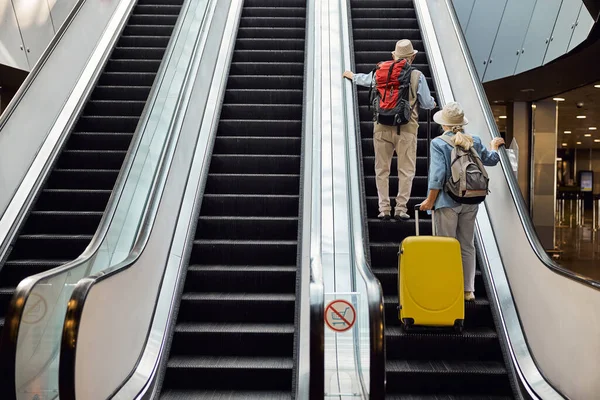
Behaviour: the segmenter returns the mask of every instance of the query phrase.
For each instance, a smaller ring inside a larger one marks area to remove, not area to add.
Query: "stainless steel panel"
[[[48,4],[50,11],[52,21],[55,31],[57,31],[64,21],[77,2],[77,0],[48,0]]]
[[[33,2],[29,0],[13,0],[15,12],[23,40],[28,61],[30,68],[34,68],[33,67],[53,37],[55,33],[50,17],[50,12],[46,1],[40,0]]]
[[[542,64],[547,49],[549,44],[553,28],[556,21],[562,0],[537,0],[522,48],[515,71],[516,74],[538,67]]]
[[[536,1],[537,0],[508,0],[493,47],[491,57],[483,81],[489,81],[506,77],[512,75],[515,69],[522,50],[522,46]]]
[[[588,10],[585,6],[582,6],[577,21],[576,21],[573,35],[569,44],[568,51],[570,51],[573,49],[587,38],[593,26],[594,21]]]
[[[461,25],[463,32],[466,32],[470,18],[475,2],[475,0],[453,0],[453,4]]]
[[[25,52],[12,2],[8,0],[5,0],[0,3],[0,64],[6,65],[15,68],[28,71],[30,70]]]
[[[507,0],[477,0],[473,9],[466,33],[466,38],[469,45],[469,49],[477,70],[478,76],[483,79],[490,57],[491,49],[497,34]]]
[[[583,5],[582,0],[563,0],[556,23],[550,38],[550,42],[544,61],[545,64],[561,56],[566,53],[575,25],[580,10]]]

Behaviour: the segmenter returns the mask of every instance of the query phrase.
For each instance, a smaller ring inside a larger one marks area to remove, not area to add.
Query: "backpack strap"
[[[473,146],[470,149],[470,154],[473,155],[475,162],[478,166],[485,178],[488,178],[488,175],[479,155]],[[454,143],[450,137],[448,135],[442,134],[439,138],[451,146],[455,149],[456,147]],[[453,179],[455,180],[458,178],[453,176]],[[455,158],[454,156],[453,159]]]
[[[448,135],[442,134],[439,138],[448,144],[452,147],[454,148],[455,146],[454,142],[452,140]]]
[[[372,82],[377,80],[376,79],[375,75],[377,70],[380,66],[381,62],[376,65],[376,66],[371,72],[372,76],[372,80],[369,90],[369,101],[368,110],[371,111],[371,104],[373,100],[372,96],[373,92],[374,82]]]

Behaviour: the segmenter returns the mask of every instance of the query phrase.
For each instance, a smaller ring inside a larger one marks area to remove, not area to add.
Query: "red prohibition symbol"
[[[327,305],[325,309],[325,322],[329,328],[335,332],[344,332],[352,328],[356,321],[356,312],[354,306],[346,300],[334,300]]]

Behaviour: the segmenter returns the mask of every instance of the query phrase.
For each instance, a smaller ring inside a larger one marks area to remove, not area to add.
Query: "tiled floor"
[[[591,210],[585,214],[585,222],[583,226],[577,227],[574,221],[569,219],[569,215],[567,214],[563,223],[557,224],[556,233],[556,245],[561,252],[560,257],[557,261],[559,264],[572,271],[600,282],[600,230],[595,231],[592,227],[593,217]]]

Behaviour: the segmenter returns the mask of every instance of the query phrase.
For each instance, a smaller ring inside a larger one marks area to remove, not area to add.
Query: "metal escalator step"
[[[223,104],[221,111],[222,118],[227,119],[239,118],[248,119],[259,119],[257,120],[268,119],[295,120],[302,120],[302,104],[272,104],[267,107],[261,104]]]
[[[266,38],[243,38],[237,40],[236,49],[239,50],[269,50],[273,51],[286,50],[303,50],[305,45],[304,43],[304,39],[290,38],[276,38],[272,39]]]
[[[298,233],[298,217],[268,217],[212,216],[201,216],[196,231],[196,239],[202,239],[217,240],[221,239],[240,240],[293,240],[297,239]]]
[[[203,388],[219,390],[287,390],[291,387],[293,364],[293,359],[289,357],[272,358],[262,357],[213,357],[191,356],[176,356],[169,359],[167,372],[165,378],[165,386],[176,385],[181,388],[193,388],[198,380],[203,381]]]
[[[284,155],[293,155],[300,154],[301,148],[301,137],[275,137],[253,136],[221,136],[216,139],[213,151],[213,154],[245,154],[247,155],[264,153],[266,148],[270,149],[274,153]]]
[[[92,239],[93,235],[69,235],[47,234],[39,234],[35,235],[19,235],[9,256],[11,260],[18,260],[29,259],[33,257],[47,259],[74,259],[80,255]]]
[[[68,143],[67,149],[72,150],[103,150],[126,151],[130,145],[133,134],[132,132],[73,132]]]
[[[497,396],[475,395],[461,395],[439,394],[424,395],[416,394],[402,394],[401,396],[391,395],[386,395],[385,399],[388,400],[508,400],[513,398],[509,396]]]
[[[221,287],[224,292],[231,293],[294,293],[296,282],[296,266],[263,265],[191,265],[188,269],[185,290],[189,292],[209,292],[216,287]]]
[[[215,154],[212,158],[209,173],[234,173],[240,171],[244,171],[249,174],[267,174],[271,173],[292,174],[300,169],[300,155],[280,155],[258,154]]]
[[[55,169],[48,180],[46,187],[52,189],[112,189],[120,169]]]
[[[8,292],[4,293],[0,290],[0,302],[2,302],[2,296],[7,296],[6,303],[10,302],[10,296],[12,296],[14,289],[23,279],[36,274],[41,273],[64,264],[65,263],[70,261],[69,259],[55,260],[24,259],[22,260],[12,260],[8,261],[4,264],[2,273],[3,275],[2,284],[8,287]],[[0,310],[5,310],[4,306],[0,305]]]
[[[175,25],[178,17],[177,15],[163,15],[141,14],[135,14],[130,17],[128,24],[133,25],[157,25],[161,26],[170,25]]]
[[[381,41],[373,41],[373,49],[369,51],[355,51],[355,62],[358,64],[366,64],[386,60],[389,56],[389,52],[390,44],[388,43],[381,44]],[[422,65],[427,63],[427,56],[425,52],[418,52],[413,63]],[[422,44],[420,40],[411,40],[413,46]],[[368,92],[368,88],[363,89],[359,88],[362,93],[367,94]],[[430,69],[427,67],[423,72],[427,73]],[[430,90],[434,89],[431,86]]]
[[[250,391],[230,390],[197,390],[193,389],[185,390],[177,390],[169,389],[162,392],[161,399],[168,400],[182,400],[186,399],[203,400],[292,400],[292,394],[288,391],[274,391],[254,390]]]
[[[301,27],[305,26],[305,18],[287,17],[242,17],[240,21],[240,28],[245,27]]]
[[[278,194],[282,195],[297,194],[299,190],[300,176],[296,174],[264,174],[260,175],[256,174],[252,175],[246,174],[209,174],[206,184],[205,193],[210,194],[222,193],[227,194],[255,194],[274,195]]]
[[[416,174],[420,176],[427,174],[428,169],[427,158],[427,154],[419,154],[417,151],[416,170]],[[366,171],[375,171],[375,159],[374,155],[370,156],[363,155],[363,159],[364,167]],[[390,171],[396,173],[398,167],[397,158],[394,158],[391,164]]]
[[[75,129],[81,132],[88,132],[111,133],[117,132],[125,134],[133,134],[139,121],[139,116],[108,116],[82,115],[79,119]]]
[[[57,163],[57,168],[66,169],[77,168],[77,166],[85,166],[86,169],[120,169],[127,152],[124,150],[67,150],[69,149],[63,151]]]
[[[295,294],[242,293],[203,293],[185,292],[181,299],[178,321],[211,323],[256,323],[265,324],[274,323],[293,324],[295,311]]]
[[[353,11],[359,9],[368,8],[401,8],[414,9],[413,0],[351,0],[351,6]]]
[[[293,347],[294,335],[294,324],[220,323],[180,323],[175,326],[175,345],[171,350],[171,354],[182,355],[236,357],[286,357],[289,352],[288,348]]]
[[[145,105],[145,101],[127,100],[89,100],[84,110],[84,113],[89,115],[106,116],[135,116],[139,117],[141,114]]]
[[[170,39],[170,36],[143,36],[127,35],[121,37],[117,45],[117,46],[122,47],[153,48],[158,48],[162,47],[166,48]]]
[[[138,14],[147,15],[165,15],[178,16],[181,9],[181,5],[177,4],[138,4],[134,9],[134,15],[140,15]]]
[[[124,30],[124,35],[145,36],[156,36],[154,35],[162,36],[166,36],[170,37],[174,29],[174,25],[128,25]]]
[[[299,195],[266,195],[262,194],[254,195],[250,195],[246,194],[242,196],[235,194],[205,194],[203,198],[202,211],[203,215],[208,215],[221,216],[225,215],[238,216],[273,216],[271,217],[285,216],[289,217],[298,215],[299,203]]]
[[[227,89],[275,89],[279,90],[294,89],[303,89],[303,76],[297,76],[275,75],[268,76],[260,75],[230,75],[228,81]],[[282,75],[285,71],[281,71]]]
[[[248,6],[243,8],[242,17],[260,17],[271,16],[284,17],[305,18],[305,7],[281,6],[275,7],[261,6],[251,7],[253,6]]]
[[[99,81],[100,85],[106,85],[110,86],[114,85],[129,86],[152,86],[153,83],[156,76],[156,72],[105,72],[101,77]]]
[[[36,210],[43,211],[104,211],[112,191],[111,189],[97,190],[55,189],[44,188],[42,194],[36,204]]]
[[[297,242],[294,240],[283,241],[285,240],[262,240],[204,240],[194,240],[192,256],[189,263],[216,264],[247,265],[249,256],[251,255],[253,264],[268,265],[295,265],[297,254],[296,250]]]
[[[111,100],[124,101],[131,100],[142,101],[145,103],[151,90],[151,86],[106,86],[98,85],[93,91],[91,99],[94,100]]]
[[[285,73],[286,75],[299,76],[303,75],[303,63],[293,62],[295,63],[283,62],[275,64],[271,62],[233,62],[230,69],[230,73],[234,75],[269,75]]]
[[[116,47],[113,51],[111,55],[111,60],[116,60],[121,59],[126,60],[133,59],[150,60],[161,61],[167,48],[163,47],[146,47],[142,49],[138,49],[133,47]]]
[[[423,176],[417,176],[413,179],[411,196],[425,197],[427,194],[427,177]],[[365,177],[365,190],[367,195],[371,196],[376,194],[375,176],[369,175]],[[396,174],[396,176],[390,175],[389,180],[389,187],[390,193],[397,193],[398,189],[398,178]],[[365,171],[368,173],[375,173],[370,171]]]
[[[378,61],[383,61],[389,59],[390,49],[394,49],[395,42],[398,40],[397,37],[383,38],[372,38],[368,36],[368,30],[364,30],[364,32],[360,32],[360,35],[367,35],[365,38],[359,38],[355,37],[354,46],[355,51],[362,52],[367,52],[371,51],[376,52],[376,56],[380,52],[387,52],[387,55],[383,58],[378,57]],[[422,48],[422,43],[419,29],[415,29],[411,30],[403,30],[401,38],[410,39],[415,49]]]
[[[238,31],[238,38],[268,38],[272,39],[281,38],[289,38],[304,39],[304,28],[300,27],[296,28],[288,27],[240,27]]]
[[[364,9],[356,8],[352,10],[352,17],[356,19],[357,22],[363,19],[374,19],[378,18],[387,19],[393,21],[400,18],[416,18],[416,11],[412,8],[366,8]],[[360,27],[358,26],[353,23],[353,27]]]
[[[157,4],[161,5],[164,4],[182,6],[184,2],[184,0],[138,0],[137,4],[140,5],[152,5]]]
[[[251,102],[259,103],[265,105],[290,104],[302,102],[303,95],[303,91],[298,89],[291,89],[283,91],[274,89],[228,89],[225,94],[225,98],[224,102],[228,104],[247,104]]]
[[[302,8],[307,6],[305,0],[245,0],[244,7],[270,7],[272,8],[277,7],[291,7]],[[297,16],[297,18],[304,17],[304,13]]]
[[[218,137],[235,136],[239,136],[243,135],[250,136],[279,137],[300,137],[302,129],[302,120],[270,120],[265,118],[261,120],[233,118],[231,119],[221,119],[218,129]]]
[[[69,211],[33,211],[24,226],[21,232],[22,235],[56,234],[65,235],[93,235],[95,232],[104,212],[92,211]]]
[[[397,29],[418,29],[418,23],[416,17],[404,18],[393,18],[389,17],[377,18],[357,18],[353,19],[353,31],[359,36],[363,33],[361,29],[372,30],[374,26],[379,30],[393,33],[397,35]]]
[[[470,395],[488,394],[492,390],[499,392],[494,394],[506,395],[510,394],[510,387],[508,383],[508,377],[505,367],[501,362],[487,361],[473,361],[469,362],[453,361],[419,361],[415,360],[405,361],[390,360],[385,364],[388,375],[388,391],[399,394],[406,393],[432,394],[439,393]]]
[[[234,53],[232,62],[236,63],[239,62],[274,62],[272,61],[281,62],[298,62],[303,63],[304,59],[304,52],[297,50],[281,50],[277,52],[273,52],[264,50],[236,50]]]
[[[161,60],[130,59],[110,59],[107,65],[106,72],[147,72],[156,73],[160,66]],[[151,85],[146,87],[151,88]]]

